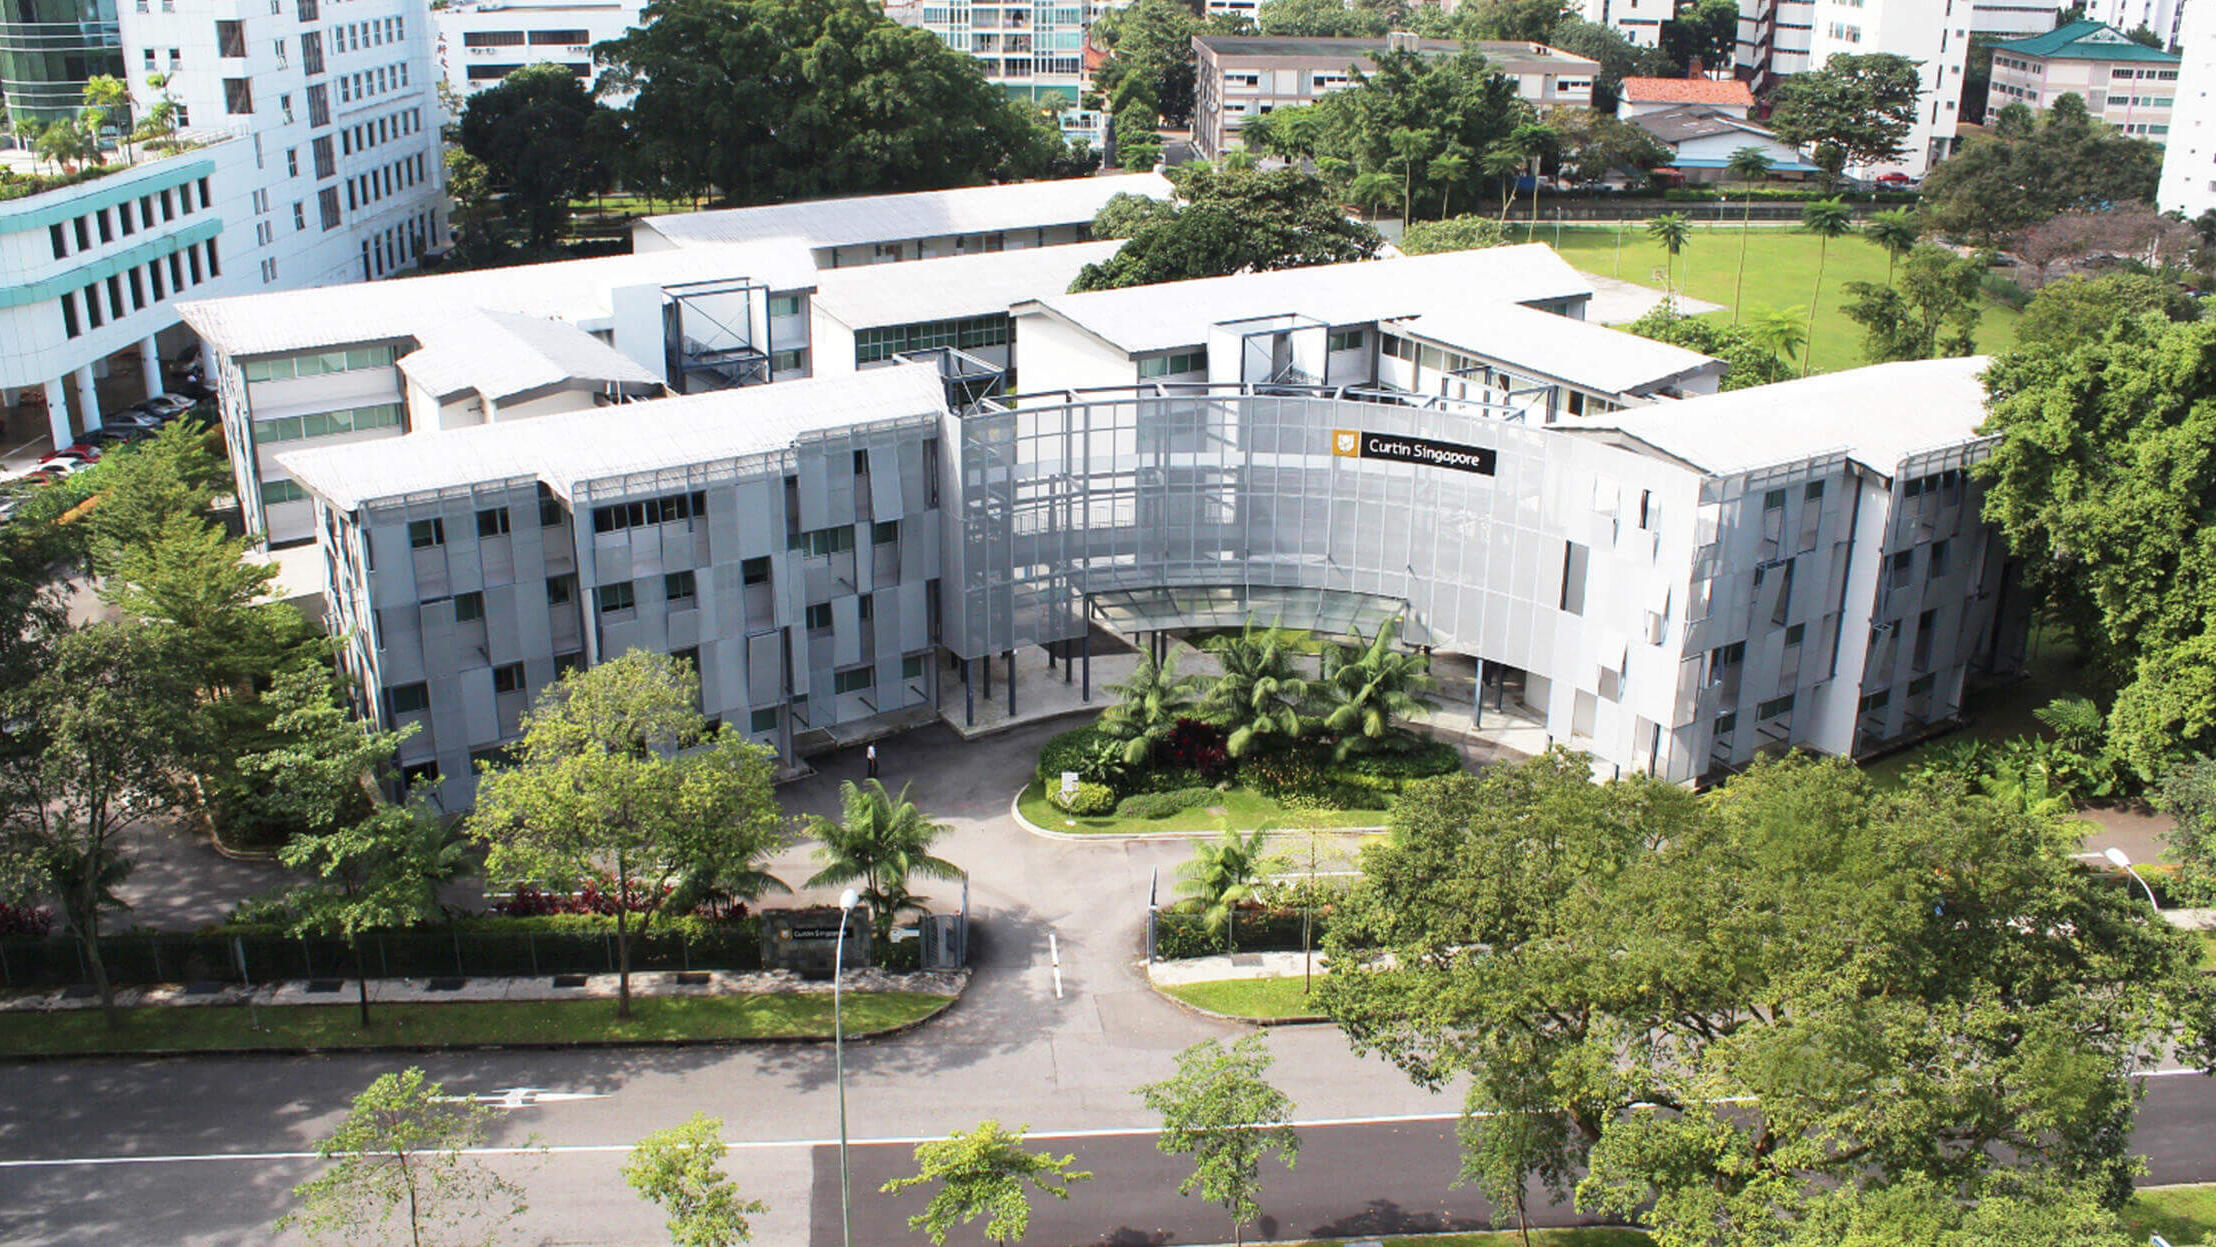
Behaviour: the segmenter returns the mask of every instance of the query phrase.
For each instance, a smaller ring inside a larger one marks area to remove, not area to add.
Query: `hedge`
[[[1826,200],[1836,198],[1848,203],[1917,203],[1920,199],[1919,192],[1892,190],[1826,192],[1813,188],[1789,187],[1768,187],[1716,189],[1701,187],[1680,187],[1664,191],[1663,199],[1672,202],[1743,202],[1751,198],[1756,202],[1794,202]]]
[[[1208,932],[1202,914],[1164,910],[1156,915],[1154,949],[1157,959],[1170,960],[1225,954],[1226,940],[1223,931]],[[1302,916],[1299,911],[1239,912],[1232,925],[1232,951],[1300,951],[1302,947]],[[1310,947],[1320,949],[1328,924],[1328,914],[1315,913],[1310,930]]]
[[[1041,749],[1036,774],[1042,789],[1050,793],[1058,791],[1062,773],[1069,771],[1084,772],[1100,744],[1109,739],[1100,729],[1096,721],[1061,733],[1049,739]]]
[[[1072,793],[1065,796],[1058,781],[1049,790],[1049,803],[1066,812],[1079,817],[1097,817],[1113,813],[1117,806],[1117,800],[1114,790],[1105,785],[1091,782],[1079,782]]]
[[[1189,809],[1202,807],[1217,801],[1221,795],[1217,790],[1207,787],[1187,787],[1167,791],[1142,793],[1124,798],[1114,809],[1119,817],[1151,819],[1165,818]]]

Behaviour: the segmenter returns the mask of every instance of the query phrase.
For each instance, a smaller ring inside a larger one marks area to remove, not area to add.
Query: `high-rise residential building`
[[[1674,17],[1676,0],[1584,0],[1581,12],[1586,21],[1609,27],[1635,45],[1651,48],[1660,47],[1660,28],[1663,22]]]
[[[2216,208],[2216,5],[2199,5],[2184,17],[2180,42],[2182,57],[2158,194],[2158,206],[2167,211],[2181,211],[2191,219]]]
[[[930,31],[954,50],[974,56],[988,79],[1020,100],[1048,106],[1077,107],[1085,81],[1084,46],[1091,19],[1090,6],[1077,0],[903,0],[885,5],[885,14],[896,22]]]
[[[0,203],[0,394],[18,421],[42,414],[58,444],[99,426],[101,413],[164,388],[163,367],[195,349],[176,312],[177,300],[374,278],[409,269],[440,237],[441,182],[428,13],[409,0],[272,0],[267,11],[222,0],[99,0],[63,13],[30,0],[9,0],[0,32],[0,70],[17,120],[48,120],[77,110],[87,77],[111,73],[126,81],[141,117],[166,99],[178,124],[173,141],[109,151],[104,173]]]
[[[2183,48],[2184,22],[2189,0],[2093,0],[2084,7],[2084,16],[2125,32],[2133,32],[2143,27],[2161,38],[2167,48]]]
[[[2065,94],[2075,94],[2086,103],[2091,116],[2134,136],[2165,143],[2171,130],[2174,98],[2179,84],[2181,55],[2136,43],[2114,28],[2095,21],[2079,21],[2038,36],[1994,44],[1987,113],[2015,102],[2043,112]]]
[[[438,71],[456,97],[462,100],[501,81],[513,71],[535,63],[552,63],[567,69],[590,88],[597,85],[598,73],[591,51],[592,45],[617,38],[639,23],[646,0],[453,0],[430,14],[436,30],[435,53]]]

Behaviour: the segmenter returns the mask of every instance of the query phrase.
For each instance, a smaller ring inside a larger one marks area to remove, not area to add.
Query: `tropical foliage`
[[[960,879],[962,869],[930,852],[933,844],[950,830],[947,825],[928,821],[908,796],[910,786],[904,785],[898,794],[889,793],[878,779],[841,782],[842,817],[836,821],[813,815],[807,819],[807,831],[820,842],[815,854],[823,867],[806,882],[811,887],[859,882],[861,897],[870,907],[879,937],[889,937],[900,912],[923,909],[907,887],[911,878]]]

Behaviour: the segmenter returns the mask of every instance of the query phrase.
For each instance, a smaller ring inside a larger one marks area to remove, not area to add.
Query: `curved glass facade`
[[[115,0],[0,0],[0,85],[11,121],[45,123],[69,117],[82,105],[84,84],[95,75],[123,76],[125,72]]]

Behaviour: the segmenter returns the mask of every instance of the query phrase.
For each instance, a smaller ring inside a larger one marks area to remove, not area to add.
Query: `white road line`
[[[1055,994],[1058,1000],[1064,998],[1063,985],[1058,950],[1058,944],[1055,933],[1049,930],[1050,956],[1052,965]]]

